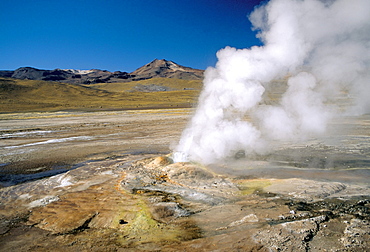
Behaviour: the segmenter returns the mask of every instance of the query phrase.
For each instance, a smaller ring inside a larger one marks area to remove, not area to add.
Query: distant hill
[[[12,78],[4,78],[0,77],[0,113],[43,111],[78,110],[86,111],[107,110],[142,109],[157,108],[180,108],[193,107],[202,87],[202,80],[184,80],[169,78],[154,78],[143,80],[117,83],[81,84],[66,83],[55,81],[33,80],[23,80]]]
[[[26,80],[33,80],[56,81],[65,83],[80,84],[91,84],[98,83],[117,82],[121,82],[126,80],[130,78],[130,75],[126,72],[111,72],[104,70],[95,69],[89,70],[58,69],[50,70],[43,70],[35,68],[29,67],[21,67],[12,72],[11,76],[9,71],[0,71],[0,77],[9,77],[17,79]]]
[[[173,78],[187,80],[199,80],[203,79],[203,70],[200,70],[182,66],[171,61],[155,59],[151,62],[130,73],[118,71],[114,72],[110,72],[106,70],[101,70],[97,69],[87,70],[61,69],[45,70],[29,67],[22,67],[12,71],[0,71],[0,77],[9,77],[24,80],[33,80],[56,81],[65,83],[82,84],[111,83],[118,83],[156,78],[162,77],[167,78]]]

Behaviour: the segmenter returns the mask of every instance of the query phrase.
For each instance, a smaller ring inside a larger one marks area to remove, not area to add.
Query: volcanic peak
[[[151,62],[145,65],[130,73],[130,75],[134,76],[135,80],[143,79],[147,79],[155,77],[175,78],[182,79],[202,79],[204,70],[200,70],[182,66],[174,62],[163,59],[160,60],[156,59]]]

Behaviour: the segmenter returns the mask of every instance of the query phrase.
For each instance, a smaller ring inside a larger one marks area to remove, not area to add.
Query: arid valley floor
[[[0,183],[0,251],[278,251],[370,251],[370,116],[353,117],[332,122],[329,129],[330,135],[300,144],[285,143],[271,154],[263,156],[243,157],[215,165],[205,166],[193,163],[171,163],[170,146],[177,143],[181,133],[190,117],[193,109],[159,109],[155,110],[139,110],[84,112],[9,113],[0,115]]]

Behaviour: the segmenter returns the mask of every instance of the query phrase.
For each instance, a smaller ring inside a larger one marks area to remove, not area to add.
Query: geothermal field
[[[113,251],[267,251],[271,250],[296,251],[365,251],[370,247],[369,240],[370,225],[369,221],[370,191],[368,180],[370,176],[370,119],[368,115],[343,118],[339,121],[332,121],[328,127],[331,133],[321,138],[311,138],[303,143],[286,142],[270,153],[263,155],[240,153],[214,164],[207,165],[191,162],[173,163],[173,155],[169,148],[179,141],[181,132],[194,111],[189,109],[133,111],[20,113],[2,115],[1,126],[2,134],[1,152],[2,174],[0,238],[0,250],[64,251],[68,250]]]
[[[0,116],[0,250],[35,251],[364,251],[370,251],[370,105],[369,100],[370,84],[370,30],[369,1],[318,1],[272,0],[254,9],[249,18],[263,45],[244,49],[226,47],[217,52],[218,61],[216,66],[194,72],[169,61],[157,60],[134,72],[146,77],[134,79],[128,83],[109,83],[78,87],[54,82],[55,91],[50,82],[2,79],[1,88],[7,92],[2,100],[4,111]],[[50,93],[58,94],[51,98],[39,95],[37,102],[29,100],[29,93],[39,94],[42,87]],[[180,81],[173,78],[198,78],[205,76],[200,87],[200,82]],[[165,77],[155,79],[152,74],[169,69]],[[77,97],[66,104],[67,92]],[[138,76],[129,74],[126,79]]]

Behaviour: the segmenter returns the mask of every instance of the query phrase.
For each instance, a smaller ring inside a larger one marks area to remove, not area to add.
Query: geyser
[[[325,133],[327,122],[331,117],[346,114],[362,114],[368,112],[370,107],[369,91],[370,73],[369,69],[370,57],[370,16],[367,12],[370,8],[370,0],[339,0],[335,1],[303,0],[271,0],[267,4],[257,7],[249,17],[254,29],[258,31],[258,36],[264,45],[246,49],[224,48],[217,53],[218,61],[215,67],[208,67],[205,73],[204,87],[199,99],[199,103],[194,115],[183,133],[179,143],[174,149],[174,162],[190,160],[207,164],[219,161],[238,152],[263,154],[269,148],[280,141],[296,141]],[[268,102],[268,92],[273,93],[276,86],[274,80],[285,80],[286,87],[278,102]],[[352,99],[351,105],[345,108],[338,105],[343,95]]]

